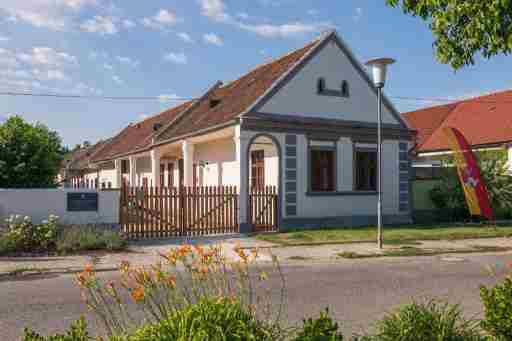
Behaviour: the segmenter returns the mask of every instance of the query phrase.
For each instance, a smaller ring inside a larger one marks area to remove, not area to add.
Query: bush
[[[87,326],[85,321],[82,317],[81,319],[72,324],[69,330],[64,334],[58,334],[48,337],[44,337],[40,335],[29,329],[25,329],[23,341],[85,341],[94,340],[90,336],[87,331]]]
[[[151,340],[155,341],[164,340],[209,340],[213,341],[234,340],[252,340],[256,341],[273,340],[271,332],[255,319],[252,314],[246,311],[240,303],[231,301],[227,299],[213,300],[206,299],[173,313],[166,319],[155,324],[144,327],[129,336],[121,337],[113,337],[110,341],[142,341]]]
[[[294,341],[343,341],[343,335],[338,332],[339,327],[337,323],[335,323],[329,315],[329,311],[326,310],[320,313],[320,317],[315,319],[311,318],[303,321],[303,326]]]
[[[474,322],[465,320],[462,316],[459,306],[446,304],[432,300],[425,303],[413,303],[400,308],[397,312],[389,314],[377,323],[377,331],[376,340],[383,341],[469,341],[485,340],[479,334]]]
[[[88,227],[72,227],[63,229],[56,242],[56,247],[57,253],[62,254],[84,251],[102,250],[117,251],[125,249],[127,244],[126,242],[119,233],[112,231],[98,229],[90,226]]]
[[[58,217],[50,215],[47,221],[40,224],[34,224],[29,217],[12,216],[6,220],[7,228],[0,238],[3,242],[0,242],[0,250],[6,251],[4,253],[21,252],[35,252],[46,251],[54,246],[57,235],[57,221]]]
[[[483,287],[480,290],[481,298],[483,302],[485,310],[485,318],[481,324],[483,329],[500,340],[512,340],[512,278],[506,278],[504,282],[490,289]]]
[[[240,260],[235,262],[226,260],[220,246],[205,247],[184,245],[161,255],[163,259],[152,266],[134,267],[125,261],[120,265],[121,278],[120,282],[103,283],[96,275],[91,266],[87,266],[82,273],[77,274],[76,279],[82,290],[82,295],[88,307],[99,319],[105,328],[109,336],[130,335],[134,329],[141,327],[140,321],[158,324],[162,321],[168,321],[169,316],[185,317],[178,312],[183,310],[187,312],[205,308],[225,309],[224,313],[231,312],[232,307],[216,306],[210,303],[227,300],[235,303],[268,328],[268,332],[273,334],[271,340],[277,340],[283,335],[279,323],[283,314],[284,288],[284,279],[275,256],[273,265],[266,265],[264,272],[255,261],[258,256],[258,250],[254,249],[248,254],[238,246],[235,248]],[[274,271],[281,280],[280,300],[272,296],[272,291],[269,285],[267,271]],[[137,317],[132,316],[133,309],[129,309],[128,304],[123,298],[128,295],[137,308]],[[183,323],[196,323],[196,320],[187,320]],[[206,321],[215,318],[212,313]],[[197,302],[206,302],[201,305],[195,306]],[[170,321],[176,324],[177,317]]]

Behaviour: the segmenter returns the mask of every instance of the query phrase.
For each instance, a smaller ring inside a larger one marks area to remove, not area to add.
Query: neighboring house
[[[259,66],[237,80],[226,84],[216,83],[199,99],[185,103],[142,121],[128,126],[91,156],[89,163],[100,169],[109,165],[114,169],[99,171],[99,177],[110,177],[113,187],[120,187],[123,183],[133,186],[236,186],[240,197],[238,221],[242,232],[249,232],[248,197],[251,190],[273,185],[279,189],[279,228],[310,226],[345,225],[366,225],[375,222],[377,201],[376,182],[377,97],[375,88],[368,75],[343,41],[334,32],[330,32],[301,48],[273,61]],[[413,134],[389,101],[384,97],[383,116],[384,213],[386,222],[405,223],[410,222],[408,150],[412,147]]]
[[[452,153],[443,133],[443,127],[453,127],[462,132],[474,150],[507,150],[510,165],[512,165],[512,90],[508,90],[444,105],[426,108],[402,114],[409,126],[417,131],[417,137],[415,149],[416,158],[413,165],[420,177],[426,177],[428,173],[435,175],[437,169],[441,163],[436,159],[440,155]]]
[[[80,188],[88,188],[92,189],[103,188],[112,188],[112,180],[113,176],[108,176],[108,163],[103,164],[101,169],[91,163],[91,158],[107,144],[109,140],[100,141],[94,145],[80,148],[73,151],[63,161],[62,167],[58,175],[58,181],[63,187]],[[111,172],[115,174],[113,163],[111,161]],[[104,175],[102,180],[100,174]]]

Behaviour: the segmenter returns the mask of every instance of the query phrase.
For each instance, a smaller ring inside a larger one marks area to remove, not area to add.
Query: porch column
[[[193,175],[194,153],[194,146],[189,140],[184,140],[182,143],[183,166],[184,170],[184,186],[193,186]]]
[[[130,170],[129,176],[130,186],[135,187],[137,186],[136,169],[136,161],[138,159],[134,156],[130,156],[129,159],[129,168],[130,166],[129,172]]]
[[[122,162],[121,159],[116,159],[114,163],[115,165],[115,180],[114,178],[115,183],[113,184],[113,188],[121,188],[122,184],[121,165]]]
[[[153,186],[156,187],[161,187],[160,180],[160,153],[157,149],[153,149],[152,151],[151,149],[151,166],[152,170]]]
[[[252,227],[249,220],[248,211],[249,179],[248,181],[249,174],[248,150],[249,138],[242,133],[239,126],[236,127],[234,139],[237,160],[239,165],[240,173],[239,171],[240,176],[238,190],[239,188],[239,215],[240,233],[247,233],[251,232]]]

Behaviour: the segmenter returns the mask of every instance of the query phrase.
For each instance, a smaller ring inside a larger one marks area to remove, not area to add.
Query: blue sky
[[[59,133],[66,144],[71,145],[87,140],[92,141],[111,136],[128,124],[173,106],[172,97],[196,97],[217,80],[227,81],[238,77],[256,65],[303,45],[326,29],[335,28],[361,61],[378,56],[392,56],[399,62],[391,68],[386,93],[391,96],[459,98],[511,87],[511,78],[512,58],[501,55],[490,61],[477,59],[477,65],[455,72],[449,67],[436,62],[432,47],[433,38],[425,23],[384,5],[385,0],[150,0],[143,1],[107,0],[2,0],[0,4],[0,91],[28,91],[38,93],[58,93],[100,96],[162,96],[162,100],[144,101],[110,101],[0,96],[0,119],[16,113],[31,121],[41,121]],[[400,111],[405,111],[432,104],[423,102],[392,100]]]

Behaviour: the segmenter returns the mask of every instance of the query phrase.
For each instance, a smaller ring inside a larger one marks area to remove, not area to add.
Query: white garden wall
[[[32,218],[33,222],[38,223],[48,218],[50,214],[58,215],[60,223],[67,224],[119,224],[119,212],[120,192],[116,190],[104,191],[100,191],[77,189],[0,189],[0,219],[4,220],[13,214],[18,214],[22,216],[28,216]],[[71,212],[67,211],[67,193],[98,193],[98,211],[92,212]]]

